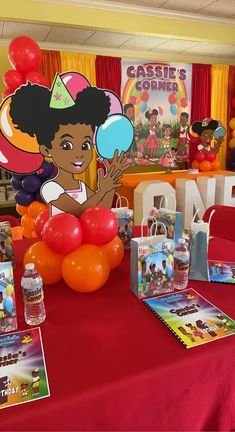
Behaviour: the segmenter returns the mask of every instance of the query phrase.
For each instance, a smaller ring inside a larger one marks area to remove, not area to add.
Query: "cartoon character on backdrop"
[[[188,118],[189,120],[189,114],[186,112],[182,112],[180,116],[180,125],[178,135],[179,133],[179,138],[177,146],[177,159],[181,160],[182,161],[186,161],[188,157],[188,143],[187,136],[189,129]]]
[[[169,124],[164,124],[163,127],[163,138],[161,142],[163,146],[164,150],[168,149],[170,148],[172,132],[172,126]]]
[[[217,159],[218,154],[222,143],[223,143],[226,130],[219,121],[208,118],[201,121],[197,121],[192,124],[191,128],[192,132],[188,134],[189,136],[189,144],[194,147],[196,144],[196,149],[194,152],[194,159],[192,163],[192,168],[199,168],[200,171],[208,171],[212,170],[215,171],[219,169],[219,163]],[[192,150],[190,152],[192,155]]]
[[[10,145],[18,150],[18,159],[12,160],[16,153],[9,154],[9,143],[7,139],[0,141],[0,149],[2,153],[1,164],[5,169],[18,174],[38,171],[44,159],[49,157],[58,168],[57,176],[44,184],[41,190],[41,195],[46,202],[51,204],[51,215],[66,212],[80,216],[85,209],[98,205],[111,207],[115,191],[120,186],[119,181],[124,171],[128,168],[127,159],[125,153],[129,148],[133,140],[133,127],[131,123],[122,113],[122,106],[120,100],[111,91],[103,90],[91,86],[84,76],[75,72],[67,72],[56,76],[51,90],[43,86],[29,83],[20,87],[12,96],[3,101],[1,109],[1,120],[7,117],[8,125],[18,139]],[[93,159],[93,150],[94,144],[99,155],[105,166],[106,174],[102,168],[98,172],[98,188],[95,192],[83,182],[76,180],[75,176],[85,172]],[[34,163],[29,164],[28,154],[32,155],[33,151]],[[23,143],[27,140],[27,146]],[[2,133],[3,127],[0,123]]]
[[[144,148],[149,149],[150,155],[150,160],[155,160],[157,156],[157,149],[160,148],[160,142],[157,136],[160,132],[160,123],[157,118],[158,114],[158,110],[157,109],[153,109],[153,110],[149,109],[145,114],[145,116],[149,121],[149,134],[144,143]]]

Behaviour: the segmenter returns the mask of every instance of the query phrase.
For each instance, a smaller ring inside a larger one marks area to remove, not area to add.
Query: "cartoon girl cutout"
[[[107,160],[103,161],[106,171],[106,176],[103,169],[98,170],[98,190],[94,191],[81,181],[77,181],[74,176],[85,172],[92,161],[93,155],[93,137],[95,129],[104,123],[108,116],[110,108],[110,99],[103,90],[92,87],[88,87],[77,93],[76,99],[73,100],[61,78],[57,74],[52,90],[38,85],[28,84],[19,88],[12,96],[10,108],[10,116],[14,125],[21,131],[31,136],[36,136],[41,154],[45,157],[50,157],[58,169],[58,174],[54,179],[47,182],[42,186],[41,195],[46,202],[51,204],[51,215],[65,212],[73,214],[78,217],[88,208],[98,205],[111,207],[115,191],[120,186],[119,181],[124,171],[129,168],[123,151],[118,157],[118,150],[115,151],[112,163]]]
[[[214,131],[217,129],[219,125],[218,121],[214,120],[210,120],[209,123],[206,119],[201,122],[197,121],[192,124],[192,131],[198,134],[199,138],[200,138],[201,142],[197,147],[199,151],[205,152],[212,151],[217,154],[219,151],[221,145],[224,140],[223,136],[215,140],[214,148],[212,145],[212,141],[214,137]]]
[[[152,159],[156,159],[157,151],[158,148],[160,148],[160,142],[156,135],[156,133],[160,133],[160,122],[157,121],[158,111],[157,109],[150,110],[150,109],[145,113],[145,117],[149,120],[149,134],[144,143],[144,147],[149,149],[150,151],[150,160]]]

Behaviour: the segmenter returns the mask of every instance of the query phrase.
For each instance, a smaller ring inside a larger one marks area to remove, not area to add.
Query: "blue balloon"
[[[223,137],[225,135],[226,131],[227,130],[223,127],[221,127],[217,128],[214,132],[214,138],[218,139],[219,138]]]
[[[11,180],[11,187],[12,185],[13,189],[18,190],[22,188],[22,181],[14,178],[13,176]]]
[[[22,186],[25,191],[30,193],[34,193],[36,192],[40,189],[42,182],[39,176],[37,175],[27,175],[22,182]]]
[[[34,202],[34,195],[30,193],[23,190],[24,189],[19,189],[15,194],[15,199],[16,203],[20,205],[25,206],[29,205],[33,200]]]
[[[108,117],[104,123],[98,128],[96,136],[96,144],[97,150],[100,156],[101,156],[100,160],[103,160],[104,158],[111,159],[113,158],[115,150],[118,150],[119,156],[122,151],[126,152],[130,147],[133,141],[134,135],[134,130],[132,125],[130,121],[123,115],[119,114],[115,114]]]
[[[13,310],[13,300],[11,296],[7,296],[5,299],[4,304],[4,306],[7,311],[7,312],[11,313]]]
[[[170,110],[171,114],[176,115],[177,113],[177,105],[176,104],[172,104],[170,107]]]
[[[166,273],[169,278],[172,277],[172,272],[173,274],[172,270],[172,266],[170,265],[168,265],[166,269]]]
[[[141,112],[143,113],[147,110],[147,106],[148,107],[146,102],[141,102],[140,107]]]

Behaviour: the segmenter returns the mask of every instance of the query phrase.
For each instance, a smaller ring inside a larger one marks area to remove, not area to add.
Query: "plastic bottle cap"
[[[183,238],[179,238],[178,241],[178,243],[185,244],[186,240]]]
[[[25,265],[25,269],[28,270],[34,270],[35,268],[35,267],[34,263],[29,263]]]

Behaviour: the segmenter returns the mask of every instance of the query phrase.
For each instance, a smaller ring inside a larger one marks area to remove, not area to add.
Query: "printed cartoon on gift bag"
[[[1,143],[0,148],[2,156],[0,164],[4,169],[16,174],[29,174],[39,170],[45,158],[51,158],[52,162],[58,167],[58,175],[42,185],[41,194],[44,200],[51,205],[51,215],[66,212],[79,217],[84,210],[99,205],[111,208],[115,191],[120,185],[119,181],[123,172],[129,167],[126,154],[134,140],[134,130],[131,121],[123,114],[122,105],[118,97],[109,90],[102,90],[91,86],[87,79],[81,74],[76,72],[67,72],[56,75],[51,90],[41,85],[28,83],[23,85],[3,101],[1,108]],[[104,165],[104,169],[98,169],[98,183],[96,187],[96,154],[94,150],[98,153],[99,159]],[[93,184],[84,181],[84,176],[89,174],[93,179]],[[83,178],[78,180],[76,176],[82,174]]]
[[[141,299],[173,291],[173,255],[174,245],[173,240],[167,238],[167,233],[165,225],[161,222],[159,222],[153,217],[145,217],[142,222],[141,229],[141,238],[133,238],[131,241],[131,289]],[[145,220],[149,221],[151,218],[153,222],[150,229],[150,235],[143,237],[143,224]],[[160,230],[160,226],[163,228]]]

